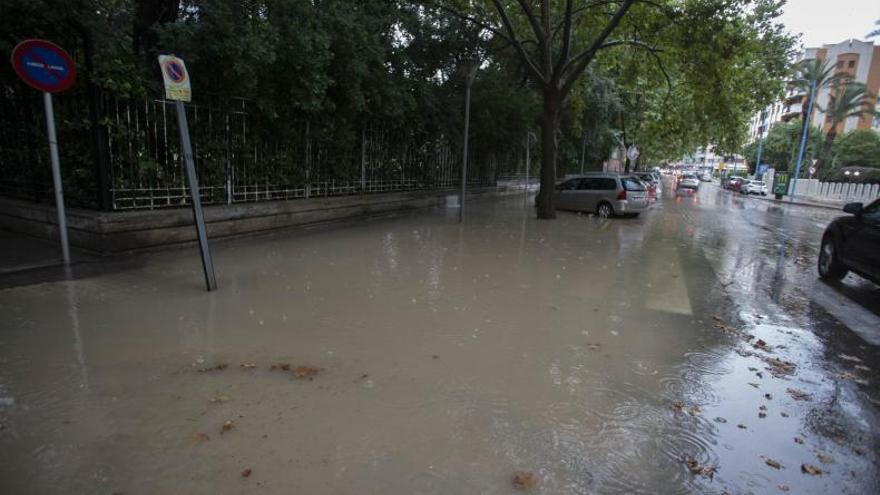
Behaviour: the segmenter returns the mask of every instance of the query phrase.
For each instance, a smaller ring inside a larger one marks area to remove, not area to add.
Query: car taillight
[[[617,196],[617,200],[626,200],[627,197],[625,188],[624,189],[620,191]]]

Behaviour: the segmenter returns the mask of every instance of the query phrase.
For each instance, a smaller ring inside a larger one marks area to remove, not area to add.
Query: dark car
[[[833,220],[825,230],[818,259],[818,269],[820,277],[827,280],[841,280],[850,270],[880,285],[880,199],[865,207],[860,203],[849,203],[842,210],[852,215]]]

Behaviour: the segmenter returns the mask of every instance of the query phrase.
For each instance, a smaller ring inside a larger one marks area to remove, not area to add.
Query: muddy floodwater
[[[877,297],[876,287],[850,277],[838,291],[816,281],[814,265],[821,230],[835,212],[781,207],[704,186],[697,197],[665,197],[639,219],[603,219],[561,212],[557,221],[537,221],[522,197],[474,202],[462,227],[455,210],[438,209],[214,244],[214,256],[220,291],[205,293],[197,251],[188,249],[80,265],[75,279],[17,283],[0,290],[0,492],[12,494],[369,494],[814,493],[879,493],[877,349],[857,334],[862,330],[831,315],[846,300],[839,291]]]

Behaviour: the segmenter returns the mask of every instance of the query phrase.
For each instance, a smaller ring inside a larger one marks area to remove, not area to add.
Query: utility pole
[[[468,155],[469,128],[470,110],[471,87],[475,78],[477,70],[479,67],[479,61],[475,56],[470,58],[465,59],[463,65],[465,72],[465,118],[463,143],[461,184],[459,222],[463,222],[465,210]]]

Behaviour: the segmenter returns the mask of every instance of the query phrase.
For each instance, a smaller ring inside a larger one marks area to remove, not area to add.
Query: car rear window
[[[621,181],[625,190],[628,191],[644,191],[646,190],[643,184],[638,180],[634,178],[630,177],[622,177]]]
[[[607,177],[601,177],[597,178],[592,178],[592,189],[599,190],[617,190],[617,184],[615,179]]]

